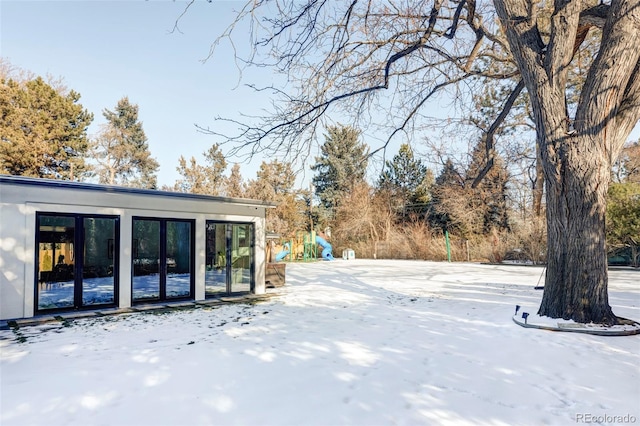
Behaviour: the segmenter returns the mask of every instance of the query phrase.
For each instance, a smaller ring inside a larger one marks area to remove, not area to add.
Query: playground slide
[[[332,248],[331,244],[326,241],[326,240],[319,236],[316,236],[316,243],[322,247],[323,249],[321,255],[323,259],[328,260],[334,260],[334,258],[332,254]]]
[[[275,260],[278,261],[280,261],[284,259],[290,252],[290,247],[288,243],[285,243],[283,248],[285,248],[283,250],[276,254]]]

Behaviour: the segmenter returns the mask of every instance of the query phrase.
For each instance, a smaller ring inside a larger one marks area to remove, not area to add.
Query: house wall
[[[255,231],[255,294],[265,293],[265,211],[269,206],[242,200],[195,196],[191,197],[156,191],[135,191],[97,185],[77,184],[64,184],[57,181],[51,181],[20,178],[14,180],[3,175],[0,179],[0,319],[28,318],[34,315],[36,239],[36,212],[114,215],[120,216],[119,277],[119,307],[129,307],[131,302],[132,217],[138,216],[195,220],[195,300],[205,300],[205,266],[206,261],[205,240],[205,225],[207,220],[253,223]]]

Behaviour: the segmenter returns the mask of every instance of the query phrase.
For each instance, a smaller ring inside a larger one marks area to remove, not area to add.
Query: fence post
[[[450,242],[449,237],[448,230],[445,230],[445,238],[447,254],[447,258],[448,262],[451,262],[451,253]]]

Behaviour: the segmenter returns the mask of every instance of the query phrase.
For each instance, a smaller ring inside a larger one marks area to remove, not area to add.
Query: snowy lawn
[[[287,265],[287,284],[272,299],[252,305],[228,305],[216,308],[205,307],[162,314],[145,313],[79,320],[66,324],[50,324],[0,332],[0,425],[13,425],[395,425],[523,425],[640,422],[640,336],[616,337],[526,329],[512,323],[515,304],[536,308],[542,292],[534,290],[543,268],[533,267],[376,260],[337,261]],[[640,321],[640,271],[619,270],[610,272],[610,302],[617,315]]]

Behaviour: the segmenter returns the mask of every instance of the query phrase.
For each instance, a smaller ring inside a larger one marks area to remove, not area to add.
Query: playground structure
[[[288,240],[284,240],[279,243],[274,245],[273,250],[275,254],[274,261],[279,262],[284,260],[293,261],[314,261],[318,259],[329,260],[334,260],[331,244],[327,240],[326,233],[311,231],[312,232],[298,231],[295,237]]]

